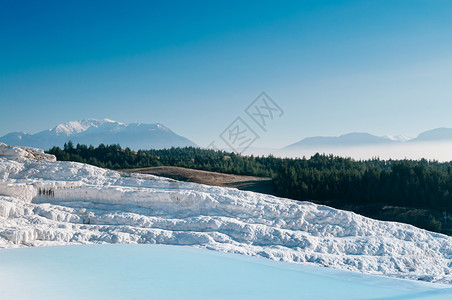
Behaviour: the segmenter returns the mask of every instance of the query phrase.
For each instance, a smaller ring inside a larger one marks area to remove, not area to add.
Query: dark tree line
[[[123,149],[118,145],[105,145],[101,144],[97,147],[82,145],[73,145],[70,141],[62,148],[54,147],[47,152],[57,156],[57,160],[67,160],[81,162],[112,169],[121,169],[160,166],[175,166],[242,175],[273,177],[275,195],[300,200],[308,200],[350,210],[373,217],[406,222],[432,230],[441,231],[441,226],[447,223],[447,212],[452,210],[452,162],[442,163],[424,160],[382,160],[376,159],[360,161],[347,158],[316,154],[310,158],[284,159],[268,156],[242,156],[234,153],[189,147],[158,150],[147,150],[133,151],[128,148]],[[404,207],[404,211],[397,210],[393,207]],[[429,213],[419,213],[425,211]]]
[[[357,161],[336,157],[317,154],[309,159],[289,159],[284,161],[274,179],[278,194],[297,199],[309,199],[339,201],[346,201],[353,204],[360,204],[379,203],[402,206],[422,208],[452,209],[452,184],[451,163],[441,163],[424,160],[417,161],[409,160],[389,161],[377,160]]]
[[[419,227],[435,231],[451,233],[450,227],[447,223],[448,211],[452,210],[452,175],[451,171],[452,163],[440,163],[435,161],[419,160],[371,160],[361,161],[317,154],[309,159],[285,159],[273,181],[277,195],[298,200],[309,200],[339,208],[345,208],[375,218],[409,223]]]
[[[128,148],[122,149],[118,144],[110,145],[101,144],[97,147],[83,145],[77,144],[75,147],[71,141],[64,144],[64,148],[54,147],[47,152],[55,155],[58,160],[79,162],[86,163],[101,167],[113,169],[121,169],[151,167],[160,166],[175,166],[240,175],[250,175],[264,177],[274,177],[281,163],[279,159],[272,157],[243,156],[233,153],[192,147],[164,149],[158,150],[144,150],[134,151]]]

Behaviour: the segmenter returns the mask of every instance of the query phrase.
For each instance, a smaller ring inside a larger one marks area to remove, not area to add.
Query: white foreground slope
[[[185,183],[181,183],[149,175],[127,175],[79,163],[50,161],[51,156],[46,157],[35,150],[13,148],[0,143],[0,248],[30,246],[99,243],[151,243],[189,245],[222,251],[239,253],[297,263],[309,263],[342,269],[436,282],[452,283],[452,238],[423,230],[405,224],[377,221],[356,214],[306,202],[299,202],[240,190]]]

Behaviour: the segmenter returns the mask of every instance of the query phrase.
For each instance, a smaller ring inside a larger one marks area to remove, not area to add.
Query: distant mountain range
[[[54,146],[62,146],[70,140],[75,144],[77,143],[97,146],[101,143],[108,144],[120,144],[123,148],[128,147],[135,150],[142,149],[158,149],[189,146],[198,147],[195,143],[190,140],[175,133],[160,123],[151,124],[133,123],[127,124],[107,119],[87,119],[79,121],[72,121],[60,124],[51,129],[32,134],[24,132],[13,132],[0,137],[0,141],[9,145],[34,147],[47,150]],[[452,142],[452,128],[438,128],[420,133],[415,139],[403,136],[378,136],[367,133],[350,133],[338,136],[325,136],[307,137],[282,149],[286,150],[309,149],[326,149],[368,146],[379,146],[422,143],[429,144],[435,142]]]
[[[351,147],[379,145],[395,145],[405,143],[436,142],[452,141],[452,128],[439,128],[427,131],[420,134],[415,138],[410,138],[403,136],[377,136],[367,133],[350,133],[335,137],[334,136],[330,137],[321,136],[313,137],[308,137],[300,141],[285,147],[284,149],[311,148],[322,147]]]
[[[54,146],[61,146],[70,140],[75,144],[77,143],[96,146],[101,143],[108,144],[120,144],[123,148],[128,147],[135,150],[142,149],[160,149],[174,147],[197,146],[195,143],[184,137],[178,135],[163,125],[158,123],[154,124],[148,124],[134,123],[126,124],[107,119],[100,120],[92,119],[73,121],[57,125],[56,127],[33,134],[22,132],[13,132],[0,137],[0,141],[10,145],[34,147],[46,150]]]

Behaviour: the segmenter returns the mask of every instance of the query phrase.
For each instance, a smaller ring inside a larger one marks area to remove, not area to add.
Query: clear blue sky
[[[285,111],[284,116],[270,125],[267,133],[262,133],[256,146],[281,147],[308,136],[319,135],[336,135],[353,131],[364,131],[379,135],[398,134],[413,136],[421,131],[437,127],[452,127],[452,1],[392,1],[245,1],[207,1],[203,2],[143,1],[1,1],[0,9],[0,136],[12,131],[34,132],[53,127],[61,122],[91,118],[108,118],[123,122],[161,123],[204,147],[238,116],[246,116],[242,110],[262,91],[266,91]]]

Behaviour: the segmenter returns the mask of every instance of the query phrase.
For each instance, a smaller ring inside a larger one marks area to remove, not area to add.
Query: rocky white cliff
[[[0,143],[0,248],[76,244],[107,243],[153,243],[191,246],[255,256],[295,263],[306,263],[341,269],[434,282],[452,283],[452,237],[430,232],[405,224],[377,221],[349,212],[318,205],[233,189],[178,182],[149,175],[129,175],[74,162],[60,162],[36,149],[12,147]]]

